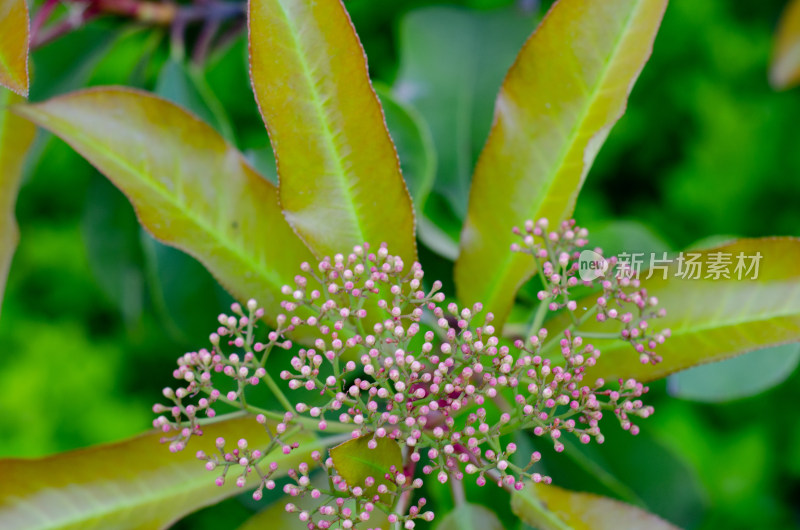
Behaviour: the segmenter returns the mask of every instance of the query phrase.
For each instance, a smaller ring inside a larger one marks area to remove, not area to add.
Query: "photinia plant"
[[[541,447],[569,452],[568,443],[604,443],[603,427],[614,420],[633,436],[655,409],[646,404],[647,383],[693,366],[800,339],[800,241],[791,237],[741,240],[693,252],[691,261],[708,272],[688,275],[685,256],[665,258],[643,274],[632,261],[586,247],[591,236],[571,219],[577,197],[597,153],[624,109],[633,85],[649,57],[667,0],[559,0],[523,46],[499,89],[490,133],[475,167],[467,203],[459,202],[463,189],[448,194],[454,210],[465,212],[454,268],[455,293],[444,293],[441,280],[425,276],[416,240],[445,256],[454,254],[452,241],[424,213],[433,168],[420,162],[404,173],[386,122],[395,112],[414,123],[414,71],[410,66],[394,94],[411,93],[406,103],[381,88],[383,106],[369,78],[364,52],[342,1],[250,0],[247,9],[251,85],[272,146],[279,184],[266,180],[226,138],[188,111],[151,93],[126,87],[96,87],[26,105],[8,91],[0,117],[1,271],[4,279],[16,241],[13,207],[23,159],[37,125],[68,142],[128,197],[141,223],[155,238],[198,259],[239,302],[220,317],[208,343],[179,357],[173,384],[153,408],[155,431],[127,441],[35,460],[0,459],[0,527],[164,527],[193,511],[244,490],[275,503],[247,524],[322,528],[417,527],[433,521],[440,527],[502,528],[494,511],[468,501],[466,483],[506,489],[516,518],[539,528],[672,528],[671,524],[633,505],[555,486],[542,465]],[[90,3],[84,19],[107,11],[179,29],[206,16],[196,56],[202,60],[221,22],[242,15],[240,8],[209,3],[193,11],[145,2],[122,6],[107,2]],[[4,0],[0,43],[0,84],[27,95],[27,8],[23,0]],[[449,514],[424,495],[438,483],[450,487],[455,508]],[[30,41],[53,39],[66,30],[60,24]],[[514,433],[529,432],[533,449],[518,447]],[[535,293],[533,302],[519,298],[521,288]],[[49,11],[33,23],[39,32]],[[410,141],[429,142],[423,132]]]

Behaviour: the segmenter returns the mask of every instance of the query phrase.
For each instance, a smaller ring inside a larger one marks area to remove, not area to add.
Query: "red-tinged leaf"
[[[265,429],[252,416],[224,421],[205,427],[203,436],[192,438],[187,449],[174,455],[159,441],[160,433],[153,432],[120,442],[60,454],[38,459],[0,459],[0,528],[14,528],[37,529],[52,528],[88,529],[92,528],[145,529],[165,528],[186,514],[241,492],[235,485],[235,476],[229,475],[223,488],[215,485],[219,471],[209,472],[195,456],[198,449],[213,455],[215,439],[220,436],[232,441],[245,437],[251,447],[267,445],[270,441]],[[269,460],[279,462],[278,475],[282,475],[308,457],[310,452],[325,447],[310,434],[299,434],[291,439],[301,443],[300,449],[286,456],[281,452],[269,455]],[[253,487],[257,482],[252,473],[247,487]]]
[[[800,340],[800,239],[784,237],[756,239],[745,239],[710,249],[698,250],[697,262],[702,263],[699,279],[684,279],[678,276],[680,264],[676,259],[667,271],[653,269],[651,278],[648,271],[641,273],[641,286],[658,299],[659,305],[667,310],[666,317],[649,321],[653,329],[669,328],[672,336],[655,350],[664,360],[656,365],[640,364],[638,355],[629,344],[620,340],[598,339],[589,340],[602,351],[598,364],[586,372],[591,381],[600,376],[608,380],[632,377],[642,381],[651,381],[696,365],[722,360],[739,354]],[[708,266],[719,253],[728,258],[728,278],[707,277]],[[579,328],[588,332],[613,332],[619,329],[613,322],[599,323],[593,319]],[[544,325],[554,333],[567,326],[567,319],[561,315]],[[757,278],[747,271],[751,264],[749,257],[760,253]],[[577,302],[579,308],[594,306],[598,294]],[[742,272],[736,273],[740,252],[744,259]],[[685,265],[683,272],[690,272]]]
[[[17,107],[17,113],[61,137],[94,165],[127,195],[137,212],[140,221],[156,238],[195,257],[236,297],[242,300],[254,297],[265,309],[270,320],[280,313],[281,286],[292,282],[301,262],[313,258],[281,214],[275,187],[257,174],[236,150],[211,128],[174,104],[144,92],[112,87],[77,92],[38,104]]]
[[[789,0],[781,17],[776,31],[769,73],[769,81],[776,90],[784,90],[796,86],[800,81],[800,0]]]
[[[15,216],[15,204],[20,183],[25,155],[35,136],[35,126],[9,112],[8,106],[18,101],[22,101],[22,97],[0,88],[0,310],[7,277],[18,241],[19,234]]]
[[[416,260],[413,208],[400,171],[395,149],[387,131],[382,110],[369,79],[363,50],[341,0],[319,0],[312,2],[289,0],[251,0],[249,6],[249,29],[252,84],[276,155],[280,183],[280,201],[287,219],[310,248],[319,256],[349,251],[353,246],[367,242],[375,246],[386,242],[392,254],[400,256],[408,265]]]
[[[25,0],[0,0],[0,85],[7,87],[23,97],[27,97],[29,89],[28,58],[29,48],[29,17],[27,5]]]
[[[569,491],[555,486],[539,484],[529,484],[526,488],[512,495],[511,509],[523,522],[542,530],[678,530],[676,527],[660,518],[641,509],[616,500],[592,494]]]
[[[511,229],[529,219],[549,218],[552,223],[569,217],[590,166],[611,128],[623,113],[629,92],[648,58],[668,0],[559,0],[552,8],[540,26],[526,43],[506,77],[497,100],[493,127],[474,174],[467,217],[461,239],[461,253],[456,263],[455,278],[459,298],[465,303],[480,302],[496,315],[499,325],[505,321],[519,287],[536,269],[531,257],[508,252],[513,239]]]

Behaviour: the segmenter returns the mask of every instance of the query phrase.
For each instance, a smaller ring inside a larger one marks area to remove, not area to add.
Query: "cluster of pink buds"
[[[633,379],[611,386],[601,379],[585,383],[585,371],[596,364],[602,353],[588,341],[599,333],[582,333],[581,327],[594,316],[594,326],[608,322],[615,330],[605,336],[629,341],[645,363],[659,361],[654,350],[670,333],[653,331],[649,321],[663,314],[656,309],[657,299],[648,296],[635,280],[598,278],[602,291],[594,307],[579,312],[571,291],[575,286],[594,283],[577,279],[579,248],[586,244],[587,232],[570,220],[548,234],[546,220],[514,230],[524,239],[511,250],[530,253],[537,260],[543,285],[532,331],[526,339],[510,342],[495,333],[492,313],[483,314],[481,304],[465,307],[446,302],[438,280],[426,288],[420,263],[407,265],[384,246],[373,251],[367,244],[312,265],[304,262],[293,286],[284,286],[284,314],[276,316],[278,325],[262,343],[255,340],[255,321],[264,315],[254,301],[232,307],[234,316],[220,315],[220,328],[210,337],[211,347],[182,356],[174,375],[183,384],[176,390],[164,389],[170,405],[155,405],[155,426],[164,432],[172,450],[182,450],[191,436],[201,434],[203,422],[216,420],[213,404],[220,402],[253,414],[269,433],[269,445],[252,449],[244,439],[230,452],[220,440],[218,455],[197,454],[210,470],[222,470],[218,484],[231,472],[238,473],[237,484],[243,486],[252,472],[261,478],[253,497],[260,500],[264,488],[274,488],[272,476],[279,467],[268,456],[303,449],[290,440],[301,429],[339,434],[328,438],[332,444],[348,439],[363,439],[367,448],[361,459],[388,442],[403,448],[403,470],[392,469],[384,477],[370,477],[362,484],[346,483],[336,461],[315,451],[310,459],[329,476],[325,486],[312,483],[307,463],[287,472],[294,482],[283,489],[288,496],[314,499],[314,508],[298,508],[293,500],[285,506],[311,528],[349,527],[370,520],[376,508],[399,528],[414,528],[414,519],[432,520],[433,512],[423,511],[424,499],[413,505],[410,498],[427,475],[442,483],[470,478],[480,485],[491,482],[508,489],[523,489],[524,481],[551,482],[536,469],[542,455],[534,451],[522,466],[510,434],[523,429],[563,451],[562,436],[571,435],[582,443],[604,442],[599,423],[605,413],[614,413],[623,428],[636,435],[635,418],[647,418],[654,410],[639,399],[648,389]],[[280,412],[259,408],[247,400],[247,390],[264,383],[286,409]],[[279,373],[282,385],[269,374],[267,359],[275,348],[293,351],[289,368]],[[571,319],[551,336],[543,326],[547,313],[567,311]],[[296,349],[287,336],[313,337]]]
[[[310,456],[315,466],[323,471],[328,480],[316,480],[310,475],[313,470],[307,463],[301,463],[297,469],[289,470],[288,474],[293,482],[286,484],[283,489],[289,500],[285,506],[287,512],[296,513],[300,521],[306,523],[309,529],[352,528],[357,525],[372,524],[379,525],[383,522],[399,524],[408,529],[414,528],[416,520],[433,521],[434,512],[423,510],[427,500],[423,497],[419,498],[414,505],[409,505],[403,514],[387,513],[387,506],[394,505],[396,500],[405,506],[423,484],[420,478],[408,479],[404,471],[392,468],[382,477],[367,476],[361,485],[348,484],[346,480],[338,474],[332,458],[326,458],[318,451],[313,451]],[[295,505],[294,499],[305,499],[304,506]]]
[[[653,319],[665,316],[666,309],[655,309],[658,304],[657,297],[648,296],[646,289],[640,288],[640,283],[627,263],[619,261],[616,256],[605,259],[605,271],[596,273],[596,278],[581,280],[579,276],[581,250],[587,243],[588,231],[575,225],[575,220],[563,221],[557,230],[548,232],[548,219],[542,219],[537,222],[527,221],[521,231],[517,226],[512,230],[522,238],[522,243],[511,244],[511,251],[531,254],[536,261],[543,285],[537,296],[551,312],[566,308],[577,329],[593,315],[598,322],[618,321],[621,325],[618,332],[601,335],[593,334],[594,338],[619,338],[632,344],[644,364],[660,362],[661,358],[654,352],[670,335],[670,329],[654,332],[649,325]],[[602,293],[595,305],[579,316],[577,301],[571,298],[571,289],[580,286],[592,286],[597,282],[601,283]],[[602,259],[602,249],[596,247],[591,255],[596,259]]]

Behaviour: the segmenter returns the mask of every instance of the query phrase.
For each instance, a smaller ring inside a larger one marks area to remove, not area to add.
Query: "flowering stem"
[[[291,403],[271,376],[267,372],[262,378],[278,400],[287,412],[294,412],[294,409]]]
[[[405,514],[409,507],[413,490],[410,489],[403,492],[397,499],[394,509],[394,514],[398,516],[399,519]],[[405,463],[403,473],[407,476],[413,477],[416,467],[416,463],[408,457],[410,452],[406,446],[403,451]],[[403,523],[399,520],[394,524],[395,530],[403,530]]]
[[[619,339],[620,337],[619,333],[608,333],[590,332],[580,331],[580,336],[584,338],[607,339]]]
[[[526,336],[531,336],[537,333],[540,328],[541,328],[548,311],[548,305],[546,301],[541,301],[536,311],[533,322],[531,326],[528,331]]]

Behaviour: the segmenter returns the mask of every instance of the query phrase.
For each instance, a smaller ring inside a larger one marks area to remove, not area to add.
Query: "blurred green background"
[[[65,144],[39,134],[16,209],[22,237],[9,277],[0,326],[0,456],[36,456],[124,438],[150,428],[150,404],[170,379],[175,357],[202,344],[229,299],[199,264],[143,234],[126,199]],[[612,250],[679,250],[712,236],[800,235],[800,90],[775,93],[766,82],[771,39],[785,1],[671,0],[651,59],[633,92],[627,112],[610,135],[581,193],[575,217]],[[794,350],[782,352],[774,367],[748,356],[687,378],[655,383],[649,400],[657,408],[636,439],[610,429],[607,443],[546,458],[556,484],[642,502],[651,510],[686,528],[787,528],[800,526],[800,422],[794,404],[800,402],[800,376]],[[454,241],[463,217],[470,169],[487,135],[495,92],[519,48],[549,3],[488,0],[453,2],[445,9],[442,2],[351,0],[346,3],[365,48],[421,214],[421,258],[430,276],[449,279]],[[89,85],[124,84],[155,91],[194,110],[237,144],[266,175],[272,172],[267,136],[250,92],[244,36],[213,55],[202,72],[189,69],[165,32],[105,18],[34,52],[33,101]],[[256,509],[250,501],[235,498],[194,515],[178,525],[185,528],[227,528]],[[739,384],[755,378],[774,386],[745,398],[735,394]],[[697,379],[720,386],[713,396],[696,395]],[[499,505],[486,488],[472,493],[488,504]],[[447,506],[449,495],[434,488],[429,495]]]

